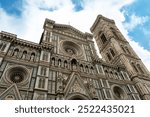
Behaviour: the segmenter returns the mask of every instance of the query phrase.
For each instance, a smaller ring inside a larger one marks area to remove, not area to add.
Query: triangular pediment
[[[9,99],[9,98],[10,97],[6,98],[8,96],[13,97],[14,100],[21,100],[21,97],[18,89],[16,84],[13,84],[8,88],[0,95],[0,99],[2,100]]]
[[[71,74],[68,82],[64,90],[65,96],[65,97],[70,94],[75,94],[76,93],[86,95],[89,99],[90,97],[89,92],[87,88],[84,86],[84,82],[83,81],[78,73],[72,72],[72,74]]]
[[[85,37],[85,34],[77,29],[69,25],[57,24],[54,26],[54,29],[56,29],[63,32],[64,33],[70,34],[76,36],[83,38]]]

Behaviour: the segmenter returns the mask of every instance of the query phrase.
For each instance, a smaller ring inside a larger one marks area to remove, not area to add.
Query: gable
[[[77,29],[69,25],[63,25],[59,24],[58,26],[58,24],[54,26],[54,30],[55,29],[59,31],[63,31],[62,32],[67,34],[68,35],[72,35],[76,37],[85,38],[85,34]]]
[[[88,94],[90,94],[88,90],[84,85],[84,83],[79,74],[74,72],[71,73],[73,74],[71,74],[68,82],[64,90],[65,96],[66,97],[71,94],[81,94],[87,96],[90,100],[90,95]]]
[[[10,97],[13,97],[14,100],[21,100],[21,97],[18,89],[16,84],[13,84],[8,88],[0,95],[0,99],[3,100],[7,99],[5,98],[10,99]],[[8,98],[8,96],[9,96],[9,97]]]

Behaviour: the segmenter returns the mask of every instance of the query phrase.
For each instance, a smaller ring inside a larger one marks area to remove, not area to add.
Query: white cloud
[[[24,0],[22,11],[23,11],[21,17],[19,18],[16,16],[11,16],[4,11],[4,10],[0,8],[0,23],[1,21],[0,29],[3,30],[17,34],[19,38],[20,37],[26,40],[29,40],[38,43],[43,29],[42,29],[45,18],[48,18],[53,20],[57,23],[61,23],[68,24],[68,23],[78,29],[84,32],[90,32],[90,28],[94,22],[98,14],[101,14],[107,17],[115,20],[116,24],[126,38],[129,38],[127,29],[126,30],[123,24],[123,23],[125,19],[124,13],[120,11],[121,8],[134,2],[134,0],[103,0],[83,0],[84,9],[82,11],[76,12],[72,9],[74,9],[74,4],[70,1],[72,0]],[[150,71],[150,52],[146,50],[137,43],[133,41],[131,41],[131,45],[134,49],[139,55],[141,57],[145,64],[148,68]],[[132,16],[130,21],[129,23],[133,25],[132,27],[128,29],[132,29],[139,24],[143,23],[147,21],[147,17],[143,17],[141,18],[136,16]],[[135,20],[135,22],[132,21]],[[125,26],[128,27],[130,26]]]
[[[126,29],[131,31],[132,30],[138,26],[138,25],[142,25],[149,20],[149,17],[148,16],[144,16],[140,17],[135,15],[136,14],[132,14],[130,18],[130,21],[126,23],[124,23],[124,25]]]

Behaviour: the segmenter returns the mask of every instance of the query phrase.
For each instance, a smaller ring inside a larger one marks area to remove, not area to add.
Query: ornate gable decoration
[[[3,100],[21,100],[21,96],[17,87],[16,84],[13,84],[8,88],[0,95],[0,99]]]
[[[61,31],[64,33],[66,33],[68,35],[72,35],[76,37],[77,36],[81,38],[85,38],[85,34],[77,29],[69,25],[59,24],[55,24],[54,27],[54,29]]]
[[[65,96],[66,97],[70,94],[80,93],[81,94],[85,95],[90,98],[89,93],[87,89],[84,85],[82,80],[79,75],[80,74],[78,74],[74,72],[71,74],[71,75],[69,80],[64,90]]]

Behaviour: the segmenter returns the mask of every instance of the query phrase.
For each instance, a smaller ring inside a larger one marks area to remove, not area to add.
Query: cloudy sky
[[[38,43],[43,29],[42,29],[45,18],[48,18],[55,21],[56,23],[69,24],[82,31],[83,32],[90,32],[90,28],[94,22],[98,14],[102,14],[102,15],[115,20],[116,24],[126,38],[130,43],[134,50],[135,50],[150,71],[150,11],[150,6],[149,8],[150,0],[0,0],[0,31],[2,30],[16,34],[20,38]]]

